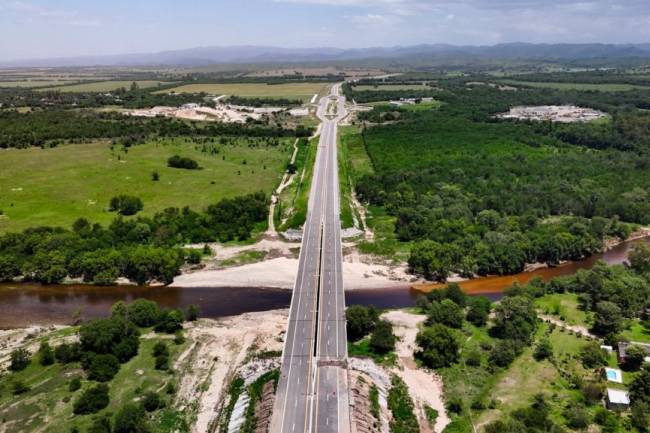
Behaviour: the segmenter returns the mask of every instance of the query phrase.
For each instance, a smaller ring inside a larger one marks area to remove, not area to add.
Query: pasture
[[[160,85],[171,84],[166,82],[151,80],[143,80],[129,81],[125,80],[123,81],[105,81],[85,83],[70,85],[65,85],[41,89],[44,91],[48,91],[57,90],[63,92],[107,92],[114,91],[120,88],[129,89],[133,82],[137,83],[139,88],[149,88],[156,87]]]
[[[126,154],[120,145],[112,149],[108,141],[97,141],[83,144],[65,145],[50,149],[33,148],[25,149],[6,149],[0,151],[0,232],[17,231],[38,225],[69,226],[79,217],[85,217],[94,222],[109,223],[116,215],[107,211],[109,200],[115,195],[128,194],[140,197],[144,203],[143,215],[151,215],[168,207],[190,207],[198,211],[224,198],[237,196],[262,190],[268,194],[277,186],[289,157],[292,139],[280,139],[278,145],[271,145],[260,139],[239,139],[233,144],[208,144],[209,151],[204,152],[201,144],[195,144],[183,139],[165,139],[131,147]],[[176,154],[196,160],[200,164],[201,170],[186,170],[167,167],[167,159]],[[154,182],[151,175],[156,170],[161,178]]]
[[[239,83],[217,84],[194,84],[184,85],[173,88],[160,91],[167,93],[198,93],[203,92],[213,95],[235,95],[243,97],[272,98],[301,99],[304,102],[309,102],[315,94],[323,95],[327,93],[331,84],[327,83],[306,83],[269,84],[263,83]]]

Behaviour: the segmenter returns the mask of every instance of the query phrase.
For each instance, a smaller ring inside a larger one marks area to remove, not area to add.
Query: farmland
[[[50,149],[33,148],[3,150],[0,159],[0,208],[4,212],[0,219],[0,232],[15,231],[40,225],[68,226],[78,218],[83,216],[94,222],[107,223],[116,215],[106,211],[110,197],[125,193],[137,195],[144,201],[144,214],[150,215],[165,208],[189,206],[197,211],[221,199],[259,191],[269,192],[276,186],[288,158],[291,139],[278,139],[279,145],[267,145],[265,139],[237,139],[231,144],[206,144],[210,151],[202,152],[204,144],[194,144],[187,140],[170,138],[128,148],[128,153],[116,145],[112,150],[109,142],[103,141],[72,145],[64,145]],[[190,157],[198,162],[202,170],[181,170],[167,167],[167,159],[174,154]],[[160,181],[152,181],[153,171],[159,172]],[[213,146],[218,153],[212,154]]]
[[[272,98],[301,99],[304,102],[309,102],[315,94],[322,95],[326,93],[330,85],[326,83],[292,83],[280,84],[252,83],[229,83],[227,84],[194,84],[184,85],[166,90],[160,92],[173,93],[198,93],[203,92],[213,95],[235,95],[243,97]]]
[[[421,84],[383,84],[381,85],[359,85],[354,87],[355,91],[375,91],[384,90],[388,91],[411,90],[431,90],[431,87]]]
[[[618,83],[581,83],[577,82],[573,83],[557,82],[538,82],[528,81],[506,80],[501,80],[500,83],[515,86],[524,86],[536,88],[548,88],[560,90],[600,91],[605,92],[621,92],[647,88],[646,86]]]
[[[40,90],[47,91],[57,90],[63,92],[107,92],[114,91],[121,88],[129,89],[133,82],[137,84],[139,88],[150,88],[165,84],[171,84],[166,82],[151,80],[142,80],[138,81],[106,81],[76,84],[72,85],[66,85],[42,89]]]

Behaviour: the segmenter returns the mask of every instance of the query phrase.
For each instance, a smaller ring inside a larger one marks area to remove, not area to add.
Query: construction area
[[[548,106],[519,106],[511,108],[509,112],[497,115],[497,118],[536,121],[549,121],[561,123],[587,122],[607,117],[606,113],[597,110],[570,105],[558,106],[550,105]]]

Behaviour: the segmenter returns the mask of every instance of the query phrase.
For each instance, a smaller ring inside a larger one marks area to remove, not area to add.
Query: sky
[[[22,59],[153,52],[202,46],[269,45],[287,47],[333,47],[348,48],[445,43],[460,45],[490,45],[507,42],[586,42],[629,43],[650,42],[650,0],[585,0],[246,0],[0,0],[0,61]]]

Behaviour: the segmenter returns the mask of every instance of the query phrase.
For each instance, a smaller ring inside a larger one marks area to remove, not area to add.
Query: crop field
[[[165,208],[187,206],[199,210],[222,199],[259,191],[270,193],[277,185],[289,157],[292,139],[284,139],[276,146],[252,139],[242,139],[233,144],[208,144],[215,147],[218,153],[203,152],[202,144],[194,144],[181,139],[166,139],[132,147],[125,153],[119,145],[112,150],[109,142],[101,141],[84,144],[64,145],[51,149],[8,149],[0,151],[0,232],[15,231],[39,225],[70,226],[78,217],[85,217],[92,221],[106,224],[116,216],[106,210],[110,199],[117,194],[129,194],[139,196],[144,202],[143,214],[150,215]],[[167,167],[167,159],[176,154],[196,160],[200,164],[201,170],[186,170]],[[153,171],[159,172],[160,181],[152,181]]]
[[[78,82],[78,80],[66,80],[44,79],[39,79],[35,80],[29,79],[24,80],[6,81],[0,80],[0,88],[32,88],[50,86],[59,86]]]
[[[363,85],[355,86],[354,89],[356,91],[388,91],[411,90],[431,90],[432,88],[428,86],[421,84],[388,84],[386,85]]]
[[[214,95],[235,95],[245,97],[276,98],[299,99],[305,102],[309,102],[315,94],[324,95],[328,90],[331,84],[327,83],[299,83],[279,84],[271,85],[263,83],[237,83],[235,84],[195,84],[185,85],[162,91],[169,93],[196,93],[203,92]]]
[[[104,81],[100,82],[84,83],[72,85],[66,85],[41,89],[47,91],[54,90],[58,90],[62,92],[107,92],[116,90],[120,88],[124,88],[128,89],[134,81]],[[165,82],[150,80],[142,80],[140,81],[135,81],[140,88],[148,88],[155,87],[159,85],[170,84]]]
[[[535,82],[511,80],[502,80],[501,83],[511,85],[516,85],[538,88],[550,88],[560,90],[569,90],[592,91],[614,92],[629,91],[637,89],[647,89],[647,87],[638,85],[617,83],[598,84],[590,83],[565,83],[543,82]]]

